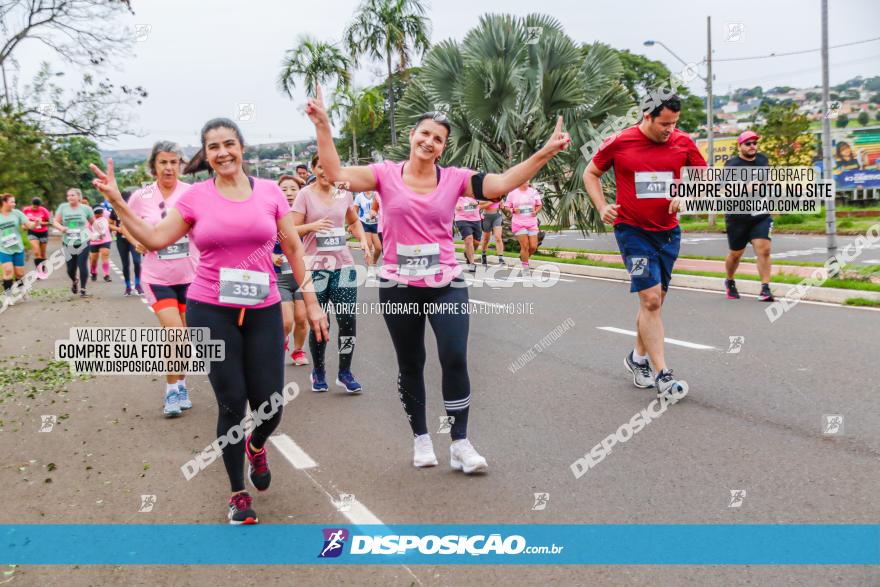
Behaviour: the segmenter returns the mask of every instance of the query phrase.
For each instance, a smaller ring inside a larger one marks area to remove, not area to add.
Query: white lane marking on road
[[[300,469],[315,468],[318,464],[286,434],[280,434],[271,437],[270,440],[273,444],[295,468]]]
[[[297,469],[301,470],[318,489],[325,494],[332,505],[338,510],[339,503],[334,495],[323,486],[314,476],[310,474],[307,468],[316,467],[317,463],[302,450],[287,434],[281,433],[270,437],[270,441]],[[350,503],[350,509],[340,512],[348,519],[351,524],[358,526],[370,525],[383,526],[388,526],[359,501],[355,498]],[[407,565],[401,565],[420,586],[424,584]],[[293,459],[304,459],[312,463],[311,467],[299,467]],[[386,533],[390,534],[390,528]],[[294,451],[291,447],[295,447]]]
[[[663,338],[666,343],[685,347],[700,350],[715,350],[715,347],[671,338]],[[613,327],[596,327],[598,329],[621,334],[629,335],[634,337],[637,336],[637,332]]]

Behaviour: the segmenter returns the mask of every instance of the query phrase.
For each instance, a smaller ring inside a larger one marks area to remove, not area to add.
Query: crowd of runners
[[[413,435],[413,466],[428,467],[439,464],[426,423],[426,323],[433,329],[442,376],[441,394],[451,427],[450,466],[467,474],[486,472],[489,463],[471,443],[468,426],[471,392],[468,370],[469,314],[453,309],[468,304],[465,273],[477,271],[477,252],[486,266],[491,243],[498,263],[505,265],[503,219],[506,214],[519,249],[520,267],[526,275],[538,244],[542,197],[532,180],[553,157],[571,146],[561,116],[544,146],[527,159],[498,174],[438,165],[454,128],[444,114],[432,111],[419,117],[409,131],[409,158],[360,166],[342,166],[332,135],[320,88],[305,108],[317,136],[317,153],[309,163],[274,181],[248,176],[244,163],[245,141],[236,123],[224,118],[209,120],[200,131],[201,150],[187,162],[174,142],[156,142],[147,162],[155,181],[137,190],[119,190],[111,159],[104,170],[92,164],[93,186],[106,200],[92,208],[75,186],[52,214],[38,197],[19,212],[14,194],[0,195],[0,262],[6,295],[12,296],[25,274],[24,227],[38,276],[45,264],[50,225],[60,232],[71,292],[88,298],[89,280],[111,282],[109,259],[111,243],[116,242],[124,277],[124,295],[145,296],[162,328],[205,327],[225,345],[225,360],[213,366],[209,376],[218,407],[217,436],[222,436],[282,388],[285,363],[309,367],[312,392],[328,392],[327,369],[335,369],[335,385],[351,395],[366,389],[354,374],[358,321],[352,309],[358,294],[358,268],[349,245],[352,237],[360,246],[368,274],[378,285],[382,305],[445,308],[449,311],[382,314],[398,365],[397,391]],[[655,388],[658,397],[676,398],[687,389],[665,362],[662,310],[681,243],[676,201],[665,196],[682,167],[707,165],[689,134],[676,129],[681,106],[675,95],[643,114],[642,122],[607,139],[583,173],[584,188],[603,221],[612,225],[638,303],[636,343],[622,361],[636,388]],[[271,480],[265,445],[283,417],[281,409],[258,423],[244,443],[229,443],[222,451],[231,491],[227,517],[233,525],[258,522],[244,474],[258,491],[268,490]],[[758,255],[763,286],[761,299],[773,300],[769,288],[770,216],[729,219],[728,298],[739,298],[733,276],[746,244],[751,242]],[[172,418],[193,407],[184,373],[167,373],[161,404],[164,416]],[[767,165],[757,152],[758,135],[745,132],[740,138],[740,154],[730,165]],[[600,178],[612,168],[616,179],[616,198],[609,204]],[[337,357],[328,361],[326,350],[332,328],[327,317],[333,307]],[[457,260],[453,226],[464,242],[464,267]],[[178,178],[208,170],[210,178],[190,185]]]

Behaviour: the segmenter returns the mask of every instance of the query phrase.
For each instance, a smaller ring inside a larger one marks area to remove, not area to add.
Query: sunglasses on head
[[[743,145],[748,146],[753,146],[757,145],[757,141],[751,140],[753,141],[747,141],[743,143]]]
[[[161,211],[161,218],[163,218],[163,219],[167,216],[167,212],[165,209],[165,203],[166,202],[163,201],[159,202],[159,207]]]

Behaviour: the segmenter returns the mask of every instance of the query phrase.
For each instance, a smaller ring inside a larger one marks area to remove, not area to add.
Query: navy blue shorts
[[[649,231],[626,224],[616,224],[614,230],[618,246],[631,279],[631,292],[639,292],[660,284],[663,291],[667,291],[672,277],[673,266],[679,254],[681,239],[680,226],[668,231]]]
[[[378,224],[376,223],[369,224],[361,221],[362,226],[366,234],[367,233],[371,233],[378,234]]]

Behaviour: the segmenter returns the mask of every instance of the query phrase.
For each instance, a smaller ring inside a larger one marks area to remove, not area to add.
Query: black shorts
[[[184,313],[186,308],[188,284],[163,285],[157,284],[147,284],[147,299],[154,311],[157,312],[170,307],[176,307],[180,313]]]
[[[48,231],[44,232],[36,232],[28,229],[28,238],[31,240],[38,240],[38,242],[44,244],[48,242]]]
[[[485,212],[482,220],[481,227],[483,232],[490,232],[496,227],[501,227],[503,218],[501,212],[495,213],[491,213]]]
[[[745,249],[749,242],[755,239],[762,239],[771,240],[773,224],[771,215],[764,215],[755,217],[740,215],[726,217],[726,231],[730,251],[737,251]]]
[[[459,230],[463,239],[472,236],[477,240],[482,238],[481,221],[456,221],[455,223]]]
[[[96,253],[103,249],[111,249],[111,242],[96,244],[90,244],[90,253]]]
[[[378,224],[376,223],[369,224],[362,221],[361,222],[363,228],[366,233],[371,233],[378,234]]]

